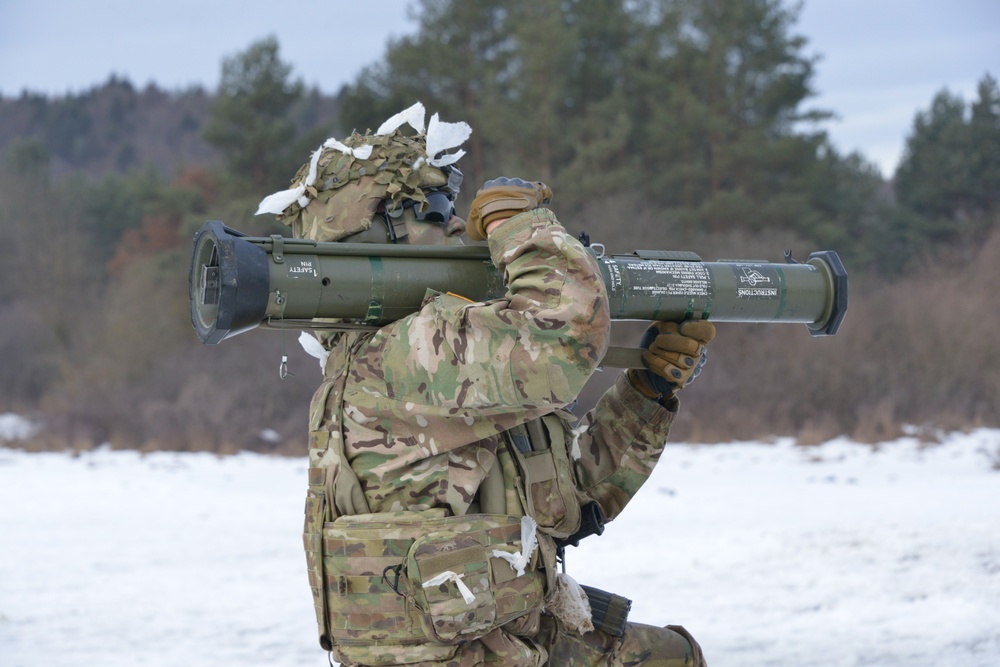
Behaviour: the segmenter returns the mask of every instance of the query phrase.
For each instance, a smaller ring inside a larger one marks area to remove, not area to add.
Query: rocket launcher
[[[210,220],[195,234],[189,277],[190,303],[193,326],[201,342],[211,345],[259,326],[324,329],[378,327],[419,310],[427,289],[456,293],[477,302],[502,297],[506,291],[503,277],[494,266],[486,246],[420,246],[381,244],[328,243],[274,236],[250,237]],[[803,264],[785,254],[785,264],[748,260],[703,261],[693,252],[640,250],[628,255],[597,256],[614,320],[678,321],[703,318],[713,322],[804,323],[813,336],[834,336],[843,320],[848,306],[848,279],[843,264],[835,251],[814,252]]]

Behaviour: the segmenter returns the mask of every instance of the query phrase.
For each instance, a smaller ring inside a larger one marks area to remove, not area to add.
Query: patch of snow
[[[281,434],[274,430],[275,429],[266,428],[261,430],[259,434],[259,438],[267,442],[274,443],[278,443],[282,441],[282,437]]]
[[[0,415],[0,442],[5,441],[14,441],[26,439],[32,437],[38,430],[38,426],[28,419],[13,413],[4,413]]]
[[[631,621],[686,626],[700,642],[712,667],[757,665],[926,667],[941,665],[994,667],[1000,652],[1000,476],[982,452],[1000,450],[1000,429],[946,436],[934,446],[909,437],[872,448],[841,440],[806,449],[782,440],[775,444],[669,445],[651,479],[605,534],[568,549],[567,570],[576,581],[632,598]],[[0,451],[0,665],[18,667],[64,662],[106,666],[327,665],[326,655],[319,649],[300,536],[306,483],[307,460],[244,454],[231,457],[184,453],[141,454],[103,449],[81,455]]]

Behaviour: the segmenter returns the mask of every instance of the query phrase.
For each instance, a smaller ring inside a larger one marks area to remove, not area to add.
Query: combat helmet
[[[353,133],[342,141],[332,138],[326,140],[297,172],[289,189],[274,193],[261,201],[257,214],[272,213],[292,229],[293,236],[321,241],[398,242],[407,236],[407,223],[416,220],[447,224],[453,213],[453,203],[461,185],[462,175],[455,165],[466,151],[446,152],[461,145],[472,133],[467,123],[443,123],[435,113],[425,129],[423,104],[418,103],[386,120],[374,133]],[[403,131],[407,124],[415,133]]]

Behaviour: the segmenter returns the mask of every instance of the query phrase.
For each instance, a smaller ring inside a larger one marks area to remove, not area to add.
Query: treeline
[[[860,154],[840,155],[822,129],[829,112],[808,107],[816,59],[795,31],[796,13],[778,1],[489,1],[425,0],[419,6],[419,31],[390,44],[384,58],[364,71],[334,99],[305,89],[270,38],[224,61],[218,91],[162,94],[164,108],[118,117],[121,128],[140,128],[158,113],[162,132],[193,122],[186,139],[167,141],[177,152],[160,155],[131,135],[136,161],[122,166],[108,122],[113,96],[142,101],[150,94],[115,78],[81,99],[0,98],[0,227],[18,252],[0,268],[0,355],[16,362],[0,365],[0,410],[40,416],[49,425],[34,445],[87,447],[106,441],[125,447],[303,452],[305,405],[320,376],[314,362],[299,351],[294,332],[253,332],[211,348],[198,344],[189,328],[186,282],[191,233],[208,218],[254,233],[282,231],[252,214],[260,197],[284,186],[312,149],[328,135],[376,127],[388,116],[418,100],[447,120],[467,120],[475,129],[460,166],[466,174],[465,206],[483,179],[503,174],[545,180],[556,190],[555,211],[573,233],[586,231],[615,251],[648,248],[694,249],[707,259],[735,256],[776,261],[783,250],[837,249],[851,273],[851,307],[838,336],[813,340],[800,325],[721,325],[707,372],[686,393],[675,437],[707,441],[791,434],[808,443],[843,434],[869,440],[893,437],[908,423],[927,430],[1000,424],[1000,349],[991,334],[1000,324],[995,292],[1000,280],[1000,89],[988,73],[969,102],[943,91],[916,114],[902,164],[889,181]],[[61,106],[88,110],[91,131],[53,129]],[[278,360],[288,353],[295,378],[277,380]],[[618,343],[634,343],[642,326],[621,326]],[[616,373],[596,375],[584,404]]]
[[[0,98],[0,151],[32,151],[46,156],[50,175],[57,178],[83,172],[96,180],[112,173],[124,173],[151,166],[162,176],[169,176],[179,169],[192,164],[216,164],[220,162],[219,152],[201,136],[201,129],[209,115],[214,96],[199,88],[178,92],[166,92],[152,84],[139,91],[127,80],[113,75],[105,83],[85,93],[53,99],[27,91],[15,98]]]
[[[151,170],[167,180],[184,168],[195,166],[224,167],[223,151],[234,141],[225,135],[230,130],[212,110],[227,99],[234,99],[231,91],[208,92],[198,86],[179,92],[161,90],[154,83],[138,90],[126,79],[112,74],[106,82],[84,93],[53,98],[26,91],[13,98],[0,97],[0,153],[26,153],[31,160],[45,159],[48,175],[56,179],[83,174],[92,182],[111,176]],[[303,151],[308,151],[314,138],[334,130],[338,109],[338,98],[296,82],[289,84],[280,110],[284,125],[291,127],[278,133],[266,162],[295,170]],[[253,50],[260,59],[276,53],[277,43],[267,39]],[[255,115],[259,112],[251,105],[240,112]],[[278,183],[286,177],[269,174]],[[223,81],[233,82],[233,76]]]

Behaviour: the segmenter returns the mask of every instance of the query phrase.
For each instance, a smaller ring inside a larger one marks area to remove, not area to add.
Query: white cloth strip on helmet
[[[460,150],[452,154],[445,154],[438,158],[434,156],[445,151],[459,146],[471,136],[472,129],[466,122],[455,122],[455,123],[440,121],[439,116],[436,112],[431,118],[427,131],[426,140],[426,150],[429,164],[436,167],[451,165],[465,155],[465,150]]]
[[[364,145],[352,149],[334,138],[331,137],[324,142],[323,147],[331,148],[353,156],[359,159],[368,159],[371,155],[373,148],[371,145]],[[315,179],[312,167],[309,174]]]
[[[408,124],[412,127],[419,133],[424,131],[425,108],[422,103],[418,102],[410,107],[394,115],[382,123],[382,124],[375,133],[376,136],[386,135],[391,133],[400,127],[404,124]]]
[[[293,203],[298,202],[300,206],[305,207],[309,202],[309,198],[305,196],[306,186],[314,182],[317,175],[319,159],[326,142],[312,153],[308,173],[304,182],[298,186],[285,190],[276,192],[266,197],[261,201],[255,214],[271,213],[277,215],[281,215],[287,207]],[[326,141],[336,141],[331,138]]]

